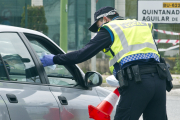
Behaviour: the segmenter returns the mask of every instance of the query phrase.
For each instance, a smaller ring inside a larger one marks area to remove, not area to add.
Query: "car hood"
[[[100,86],[96,87],[95,88],[97,93],[101,100],[101,101],[111,93],[112,91],[109,90],[102,87],[98,87]]]

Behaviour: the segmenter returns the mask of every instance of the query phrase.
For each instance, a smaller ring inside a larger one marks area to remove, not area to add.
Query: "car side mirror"
[[[88,87],[93,87],[98,86],[102,84],[102,78],[101,74],[100,74],[97,72],[87,72],[85,75],[85,86]]]

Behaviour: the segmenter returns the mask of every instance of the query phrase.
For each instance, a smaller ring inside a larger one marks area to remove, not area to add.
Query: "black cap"
[[[112,7],[104,7],[100,9],[94,13],[94,21],[95,21],[89,28],[90,31],[93,32],[97,32],[98,28],[98,25],[97,27],[96,23],[100,18],[111,15],[115,15],[116,13],[116,9]]]

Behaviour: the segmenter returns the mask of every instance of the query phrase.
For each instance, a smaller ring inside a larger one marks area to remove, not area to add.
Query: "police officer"
[[[53,54],[43,56],[41,60],[43,66],[47,66],[55,64],[63,65],[68,64],[76,64],[84,61],[92,57],[102,50],[106,54],[110,57],[109,65],[111,71],[119,81],[120,85],[119,91],[121,95],[116,111],[114,120],[138,120],[142,113],[144,120],[166,120],[166,83],[165,79],[160,78],[157,71],[156,67],[160,60],[158,52],[151,33],[153,27],[152,23],[143,22],[135,20],[124,20],[122,16],[121,18],[115,9],[111,7],[104,7],[95,12],[94,17],[95,21],[93,25],[90,26],[89,30],[92,32],[97,32],[96,36],[90,40],[90,42],[85,45],[85,47],[77,51],[72,52],[65,54],[51,55]]]

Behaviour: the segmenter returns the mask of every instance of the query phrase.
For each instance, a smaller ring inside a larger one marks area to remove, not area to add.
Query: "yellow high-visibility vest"
[[[149,22],[146,22],[134,20],[114,20],[107,23],[102,26],[103,27],[110,30],[111,30],[114,36],[114,40],[111,46],[110,47],[111,50],[106,51],[106,49],[103,49],[103,51],[106,55],[110,56],[109,67],[110,67],[110,71],[113,72],[114,68],[114,66],[113,66],[116,62],[118,63],[124,58],[131,55],[143,53],[141,54],[152,53],[153,53],[159,56],[160,56],[158,53],[157,48],[154,42],[151,31],[153,26],[153,24]]]

